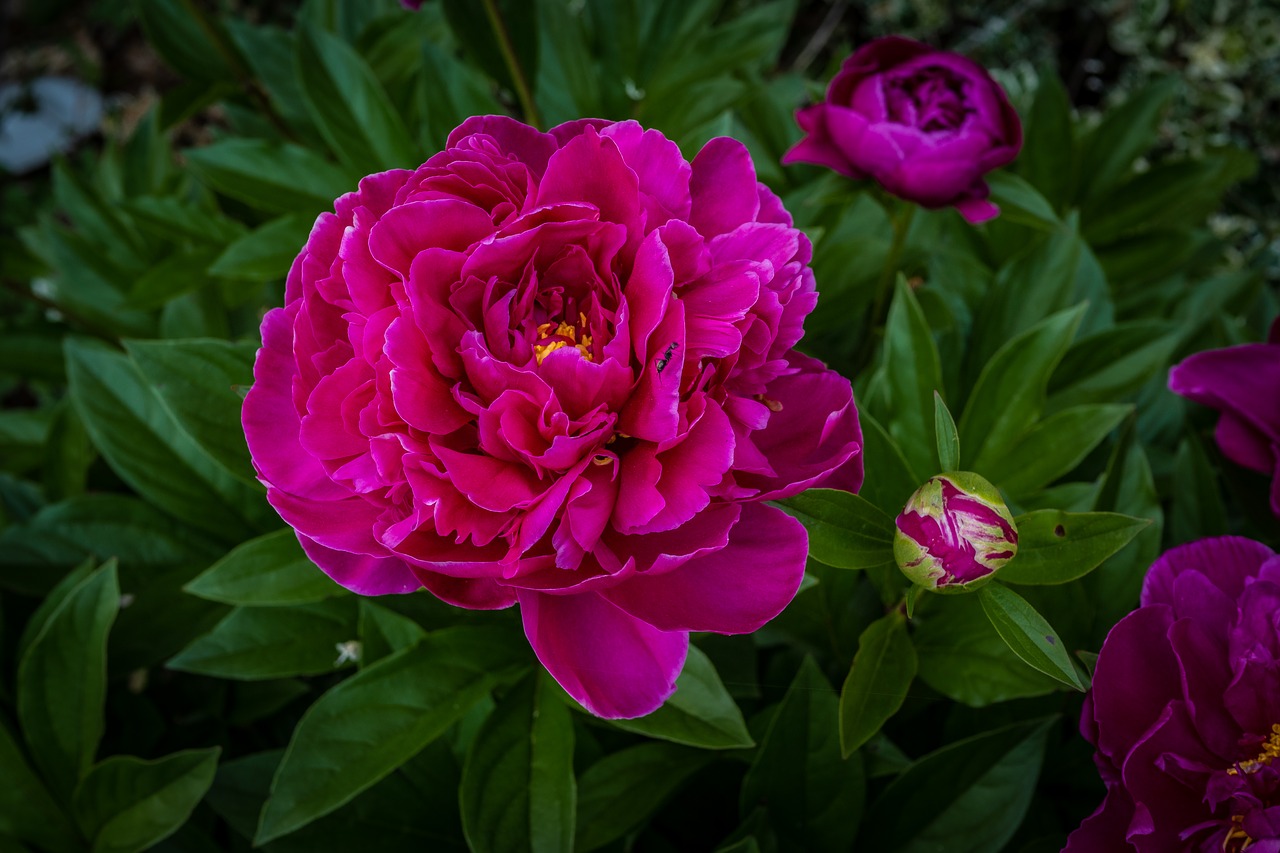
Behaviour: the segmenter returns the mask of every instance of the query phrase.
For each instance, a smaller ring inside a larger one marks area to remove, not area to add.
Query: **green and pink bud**
[[[993,485],[983,478],[970,472],[948,472],[931,478],[914,493],[896,520],[894,555],[899,568],[915,584],[934,592],[959,592],[971,590],[984,584],[1016,554],[1018,538],[1013,518]]]

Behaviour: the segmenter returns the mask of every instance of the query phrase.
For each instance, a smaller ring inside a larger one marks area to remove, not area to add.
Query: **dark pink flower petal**
[[[816,360],[793,352],[788,360],[797,372],[774,379],[767,391],[769,408],[773,409],[767,427],[753,435],[754,446],[768,459],[775,473],[770,477],[748,475],[738,477],[741,484],[757,489],[761,499],[779,499],[791,496],[811,486],[822,485],[856,492],[862,483],[861,432],[848,381]]]
[[[382,557],[348,552],[329,548],[300,533],[298,539],[304,551],[311,560],[338,584],[358,594],[372,596],[412,592],[423,586],[411,568],[397,557]]]
[[[630,615],[597,594],[555,595],[521,590],[518,595],[526,635],[543,666],[570,695],[595,715],[609,719],[642,716],[655,710],[675,691],[675,682],[687,655],[688,635],[684,632],[666,632]]]
[[[1097,746],[1102,753],[1120,760],[1160,716],[1169,702],[1181,696],[1181,683],[1177,661],[1168,645],[1167,636],[1173,621],[1171,609],[1165,606],[1148,606],[1129,614],[1111,630],[1100,653],[1093,680],[1093,717],[1097,731]]]
[[[692,205],[689,221],[706,239],[731,231],[746,222],[754,221],[759,209],[756,175],[749,153],[744,145],[736,140],[725,137],[718,137],[711,140],[693,160],[691,181]]]
[[[780,613],[793,598],[803,576],[808,549],[807,536],[800,522],[775,508],[756,503],[745,505],[738,523],[731,529],[726,547],[695,558],[666,573],[654,575],[640,573],[601,594],[631,614],[659,628],[672,631],[711,631],[730,634],[753,632]]]
[[[1150,568],[1144,581],[1140,602],[1144,606],[1159,603],[1175,605],[1174,583],[1177,576],[1186,571],[1196,570],[1209,579],[1232,601],[1238,599],[1248,578],[1255,574],[1259,565],[1273,554],[1272,550],[1263,544],[1246,538],[1226,536],[1199,540],[1175,547],[1164,553]]]

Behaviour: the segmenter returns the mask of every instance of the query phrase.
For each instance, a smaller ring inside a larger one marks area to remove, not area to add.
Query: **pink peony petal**
[[[298,539],[304,551],[311,560],[338,584],[360,595],[380,595],[408,593],[420,589],[422,585],[409,566],[396,557],[381,557],[346,552],[329,548],[300,533]]]
[[[639,717],[655,711],[675,690],[675,682],[687,655],[688,635],[684,632],[665,632],[633,617],[596,594],[553,595],[521,590],[518,595],[526,635],[543,666],[569,694],[595,715],[609,719]]]
[[[601,594],[635,617],[668,631],[711,631],[728,634],[753,632],[780,613],[793,598],[803,577],[808,550],[808,539],[803,525],[780,510],[758,503],[744,505],[739,521],[732,529],[725,547],[697,557],[668,572],[656,575],[638,574]]]
[[[691,184],[692,206],[689,221],[706,239],[728,232],[746,222],[754,221],[759,209],[756,174],[748,151],[742,143],[726,137],[718,137],[709,141],[693,160]]]

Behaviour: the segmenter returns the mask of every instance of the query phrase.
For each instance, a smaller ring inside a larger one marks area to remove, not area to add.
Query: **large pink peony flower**
[[[520,605],[526,634],[543,665],[575,698],[601,717],[637,716],[652,711],[670,695],[686,654],[689,631],[751,632],[776,615],[794,597],[803,573],[808,541],[802,525],[766,503],[818,484],[855,491],[861,484],[860,431],[849,382],[793,349],[816,299],[808,242],[771,191],[758,183],[746,149],[733,139],[713,139],[690,164],[671,141],[632,122],[577,121],[543,133],[506,117],[471,118],[451,134],[446,149],[416,170],[373,174],[318,219],[288,278],[284,307],[269,311],[243,418],[249,446],[272,505],[295,530],[307,554],[336,581],[361,594],[400,593],[423,587],[449,603],[473,609]]]

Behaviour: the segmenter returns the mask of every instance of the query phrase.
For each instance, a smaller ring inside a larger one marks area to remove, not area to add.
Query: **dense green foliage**
[[[0,344],[0,850],[353,850],[375,843],[378,850],[1056,850],[1103,794],[1076,722],[1091,663],[1110,625],[1136,605],[1143,571],[1166,546],[1228,531],[1278,543],[1264,478],[1223,461],[1210,439],[1213,416],[1166,391],[1167,368],[1190,352],[1261,338],[1278,305],[1261,256],[1243,257],[1205,225],[1229,188],[1255,172],[1254,155],[1228,144],[1162,145],[1161,118],[1188,84],[1162,75],[1101,113],[1076,111],[1052,68],[1018,96],[1027,142],[1019,161],[990,180],[1002,217],[976,229],[950,210],[909,212],[902,203],[813,167],[780,167],[778,158],[799,137],[792,111],[821,92],[826,71],[792,63],[816,12],[791,0],[439,2],[411,14],[392,0],[311,0],[276,24],[211,13],[196,0],[137,0],[145,38],[181,78],[125,136],[50,169],[47,187],[4,213]],[[786,612],[752,637],[697,636],[676,695],[649,718],[611,723],[585,715],[535,663],[513,612],[471,613],[418,594],[361,600],[321,575],[271,509],[251,467],[238,416],[264,310],[281,302],[284,275],[316,216],[367,173],[423,162],[467,115],[504,111],[544,127],[582,116],[637,119],[676,140],[689,158],[713,135],[736,136],[812,240],[820,301],[801,346],[853,379],[865,436],[866,483],[860,495],[816,489],[784,503],[811,534],[809,579]],[[1016,516],[1021,550],[998,580],[974,595],[915,595],[892,563],[893,517],[927,477],[960,467],[997,485]]]

